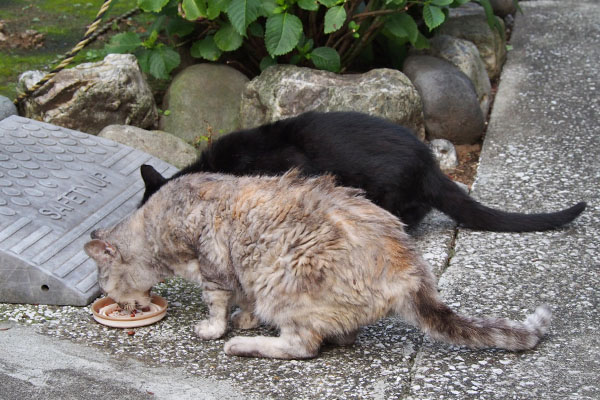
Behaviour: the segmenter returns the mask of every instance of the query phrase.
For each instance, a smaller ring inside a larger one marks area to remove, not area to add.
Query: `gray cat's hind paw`
[[[239,329],[252,329],[258,327],[260,322],[256,316],[252,312],[244,311],[239,309],[232,313],[231,318],[232,324],[234,328]]]

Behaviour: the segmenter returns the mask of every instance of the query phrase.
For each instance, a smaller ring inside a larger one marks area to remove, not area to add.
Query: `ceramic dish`
[[[97,322],[107,326],[121,328],[134,328],[149,325],[162,319],[166,315],[167,307],[167,301],[159,295],[152,295],[151,304],[148,310],[144,311],[140,310],[129,311],[121,310],[116,302],[108,296],[97,300],[91,306],[93,317]]]

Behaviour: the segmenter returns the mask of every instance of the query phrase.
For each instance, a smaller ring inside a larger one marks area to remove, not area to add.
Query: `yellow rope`
[[[77,54],[88,44],[97,38],[100,33],[108,29],[111,24],[106,24],[100,31],[95,32],[100,24],[103,17],[113,0],[105,0],[105,1],[99,10],[94,20],[85,33],[83,39],[78,43],[67,53],[63,56],[64,58],[62,62],[44,76],[40,81],[20,95],[14,100],[14,104],[18,105],[23,100],[35,92],[43,86],[59,72],[71,63]],[[139,7],[130,11],[117,18],[118,20],[129,17],[139,11]]]

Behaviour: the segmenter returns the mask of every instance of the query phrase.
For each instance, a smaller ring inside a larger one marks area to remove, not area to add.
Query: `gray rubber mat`
[[[16,116],[0,120],[0,302],[75,305],[86,305],[99,295],[95,265],[82,250],[93,229],[113,224],[133,211],[141,199],[144,187],[139,171],[140,164],[149,164],[168,177],[177,171],[175,167],[144,152],[96,136]]]

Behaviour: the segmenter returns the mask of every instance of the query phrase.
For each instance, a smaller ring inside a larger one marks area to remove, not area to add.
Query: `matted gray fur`
[[[396,217],[365,199],[359,190],[335,186],[333,177],[301,178],[295,170],[279,177],[236,177],[228,175],[201,173],[187,175],[169,182],[153,195],[145,205],[115,227],[94,232],[84,250],[98,263],[100,287],[111,297],[128,309],[147,306],[151,287],[165,277],[178,275],[201,284],[210,316],[196,325],[195,332],[203,339],[218,339],[226,333],[230,310],[235,303],[240,308],[230,316],[234,327],[245,329],[256,327],[261,321],[280,329],[280,337],[234,337],[225,343],[225,353],[232,355],[290,359],[315,357],[323,341],[344,344],[352,344],[359,328],[391,314],[397,314],[438,340],[475,348],[494,347],[515,350],[530,349],[538,343],[550,324],[550,310],[541,306],[523,322],[494,318],[473,318],[459,315],[442,303],[438,296],[434,277],[428,266],[416,251],[402,224]]]

